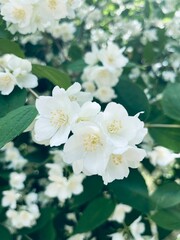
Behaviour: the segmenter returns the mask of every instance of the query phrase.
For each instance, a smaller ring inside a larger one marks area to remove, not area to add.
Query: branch
[[[178,124],[145,124],[145,127],[150,128],[180,128],[180,125]]]

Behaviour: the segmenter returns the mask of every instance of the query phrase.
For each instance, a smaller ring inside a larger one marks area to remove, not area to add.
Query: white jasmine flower
[[[79,105],[74,101],[70,101],[70,100],[65,90],[59,88],[58,86],[53,89],[53,97],[45,96],[40,97],[36,101],[36,107],[40,115],[35,123],[34,132],[34,137],[35,141],[40,142],[42,141],[49,142],[50,146],[58,146],[66,142],[70,133],[72,124],[76,121],[79,110]]]
[[[87,102],[83,104],[80,110],[79,115],[77,121],[77,123],[87,121],[95,121],[95,119],[97,115],[100,111],[101,110],[101,106],[98,103],[94,102]]]
[[[87,81],[88,82],[84,82],[82,85],[82,87],[86,90],[84,91],[89,92],[93,95],[93,93],[96,91],[96,87],[94,83],[93,82]]]
[[[133,116],[135,117],[128,116],[128,114],[125,108],[120,104],[115,103],[111,102],[107,106],[104,112],[101,112],[98,117],[100,123],[103,129],[109,138],[115,146],[121,146],[121,147],[125,146],[129,144],[139,144],[143,139],[147,132],[147,129],[144,128],[144,123],[138,119],[138,115]]]
[[[112,240],[125,240],[125,236],[122,234],[124,233],[118,232],[110,235],[111,239]]]
[[[73,167],[73,169],[75,173],[79,173],[82,171],[86,174],[90,175],[95,174],[100,174],[105,170],[108,159],[109,149],[109,144],[106,137],[101,129],[96,125],[92,123],[83,123],[85,124],[80,124],[75,127],[74,126],[73,133],[74,133],[68,140],[65,144],[64,149],[64,161],[67,163],[71,163]]]
[[[100,87],[100,89],[99,87],[95,93],[94,91],[94,97],[95,97],[103,103],[107,103],[111,101],[113,99],[117,97],[117,95],[115,93],[114,89],[110,87]]]
[[[126,213],[128,213],[133,209],[129,206],[124,204],[120,204],[116,205],[115,209],[111,217],[110,216],[110,220],[114,220],[120,223],[124,223],[123,222],[125,218]]]
[[[20,198],[20,194],[15,191],[16,190],[11,189],[11,190],[4,191],[2,192],[3,196],[2,201],[2,206],[5,207],[11,207],[9,208],[15,209],[16,207],[17,200]]]
[[[10,186],[13,188],[20,190],[24,188],[24,182],[26,178],[26,175],[23,173],[12,172],[10,175]]]
[[[140,160],[141,162],[146,155],[146,152],[142,149],[140,149],[136,147],[129,147],[124,150],[125,149],[120,149],[116,150],[110,155],[108,164],[103,174],[102,175],[103,180],[105,184],[111,182],[116,179],[122,179],[128,176],[129,174],[129,168],[137,168],[140,164]]]
[[[79,105],[81,105],[86,102],[89,101],[91,101],[93,97],[92,96],[90,93],[82,92],[81,89],[81,85],[77,82],[74,83],[74,84],[69,87],[66,91],[66,92],[68,96],[71,101],[75,101],[79,103]]]

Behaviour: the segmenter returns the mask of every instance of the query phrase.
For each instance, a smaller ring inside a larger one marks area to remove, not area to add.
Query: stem
[[[150,128],[180,128],[180,125],[178,124],[145,124],[145,127]]]
[[[39,98],[38,94],[33,90],[32,89],[28,89],[31,94],[36,98]]]

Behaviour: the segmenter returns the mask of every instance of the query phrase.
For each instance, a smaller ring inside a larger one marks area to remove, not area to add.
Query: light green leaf
[[[1,95],[0,96],[0,117],[2,117],[9,112],[15,109],[24,105],[26,100],[27,93],[25,89],[15,88],[11,94],[7,96]]]
[[[152,204],[152,209],[158,209],[167,208],[171,207],[180,203],[180,185],[174,182],[171,182],[167,183],[158,187],[154,193],[152,195],[150,199]]]
[[[36,64],[33,64],[33,68],[32,70],[33,74],[34,74],[39,78],[45,78],[49,80],[51,82],[56,86],[58,86],[66,89],[71,85],[71,81],[68,75],[65,73],[55,68],[49,66],[45,66]]]
[[[7,143],[12,140],[20,134],[29,126],[36,116],[37,115],[37,111],[35,107],[33,106],[23,106],[12,111],[2,118],[0,118],[0,148],[1,148]]]
[[[21,58],[24,58],[24,54],[19,45],[15,42],[11,41],[7,39],[0,39],[0,54],[7,54],[5,53],[13,54]]]
[[[163,93],[162,105],[164,113],[169,117],[176,120],[180,121],[180,87],[180,83],[173,83],[168,85]]]
[[[119,203],[121,203],[129,205],[138,210],[142,212],[148,212],[149,208],[149,199],[147,187],[144,179],[141,175],[137,170],[132,170],[127,178],[128,179],[118,180],[117,180],[113,182],[108,185],[109,190],[110,190]]]
[[[6,228],[2,225],[0,225],[0,239],[5,240],[12,240],[13,238],[8,229]]]
[[[115,207],[115,203],[110,199],[101,197],[96,199],[87,206],[79,220],[76,227],[75,228],[74,234],[79,233],[81,233],[91,231],[93,230],[104,223],[110,216],[113,212]]]
[[[175,207],[162,210],[161,210],[157,212],[153,215],[151,217],[152,220],[159,226],[168,230],[176,230],[180,229],[180,205]]]
[[[144,113],[140,115],[140,119],[144,120],[145,119],[148,117],[150,110],[150,106],[148,102],[147,98],[142,89],[136,84],[129,81],[123,80],[121,82],[120,80],[116,88],[117,96],[118,94],[117,102],[123,105],[126,109],[130,115],[134,115],[138,113],[139,112],[144,111]]]

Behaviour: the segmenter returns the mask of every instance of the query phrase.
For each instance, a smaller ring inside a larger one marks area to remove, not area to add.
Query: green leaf
[[[138,113],[139,112],[144,111],[144,113],[140,115],[140,119],[145,120],[149,115],[150,110],[150,106],[147,98],[142,89],[136,84],[129,81],[121,80],[123,81],[119,81],[118,86],[117,84],[116,90],[118,97],[117,101],[124,106],[130,115],[134,115]]]
[[[180,205],[175,207],[162,210],[161,210],[157,212],[153,215],[151,217],[152,220],[159,226],[165,229],[170,230],[176,230],[180,229]],[[169,200],[170,202],[170,199]]]
[[[15,42],[11,41],[7,39],[0,39],[0,54],[4,54],[8,53],[13,54],[21,58],[24,58],[24,54],[19,45]]]
[[[68,69],[72,71],[73,73],[77,73],[82,72],[86,65],[86,64],[83,59],[79,59],[81,60],[78,60],[69,64],[68,67]]]
[[[12,36],[9,31],[6,30],[6,23],[2,18],[2,16],[0,16],[0,38],[7,39],[8,39],[12,38]]]
[[[32,122],[36,116],[37,115],[37,111],[35,107],[33,106],[24,106],[19,108],[18,108],[13,111],[12,111],[2,118],[0,118],[0,148],[1,148],[7,143],[12,140],[24,131]]]
[[[131,171],[127,179],[119,180],[117,180],[113,182],[108,185],[109,190],[110,190],[119,203],[127,204],[141,212],[148,212],[149,208],[149,199],[147,187],[144,179],[141,175],[137,170],[131,170]]]
[[[39,78],[45,78],[49,80],[49,81],[53,83],[53,84],[66,89],[71,85],[71,81],[68,75],[65,73],[55,68],[49,66],[45,66],[36,64],[33,64],[32,72]]]
[[[82,233],[94,230],[96,228],[101,225],[110,217],[113,212],[115,207],[115,203],[110,199],[101,197],[96,199],[87,206],[79,220],[76,227],[75,228],[74,234],[78,233]]]
[[[180,128],[150,128],[149,131],[150,134],[153,139],[157,145],[160,145],[170,149],[176,152],[179,152],[180,150]]]
[[[12,240],[13,239],[11,234],[10,233],[8,229],[1,225],[0,226],[0,239],[5,240]]]
[[[7,96],[0,95],[0,117],[2,117],[9,112],[24,105],[26,100],[27,93],[25,89],[21,90],[20,88],[15,88],[13,92],[9,95]]]
[[[172,84],[168,84],[168,85],[163,93],[162,105],[164,113],[169,117],[176,120],[180,121],[180,87],[180,83],[174,83]]]
[[[150,17],[151,12],[151,8],[149,0],[145,0],[144,13],[145,17],[148,18]]]
[[[154,193],[152,195],[150,199],[150,200],[152,204],[152,209],[158,209],[167,208],[171,207],[180,203],[180,185],[174,182],[170,182],[168,183],[167,183],[158,187]]]
[[[143,58],[145,62],[146,63],[151,64],[156,60],[157,56],[157,52],[154,51],[154,47],[152,43],[153,42],[149,42],[144,46],[143,53]]]
[[[90,177],[86,177],[84,181],[83,182],[83,191],[80,195],[74,196],[73,202],[72,202],[71,206],[72,210],[74,208],[76,208],[91,200],[100,193],[102,192],[103,184],[102,179],[98,176],[92,176]]]
[[[38,231],[33,234],[34,235],[34,239],[43,240],[55,240],[56,238],[55,227],[54,229],[53,221],[49,221],[45,226]]]
[[[71,46],[69,50],[68,55],[72,60],[77,60],[83,57],[83,53],[81,48],[77,45],[75,45],[75,44]]]

